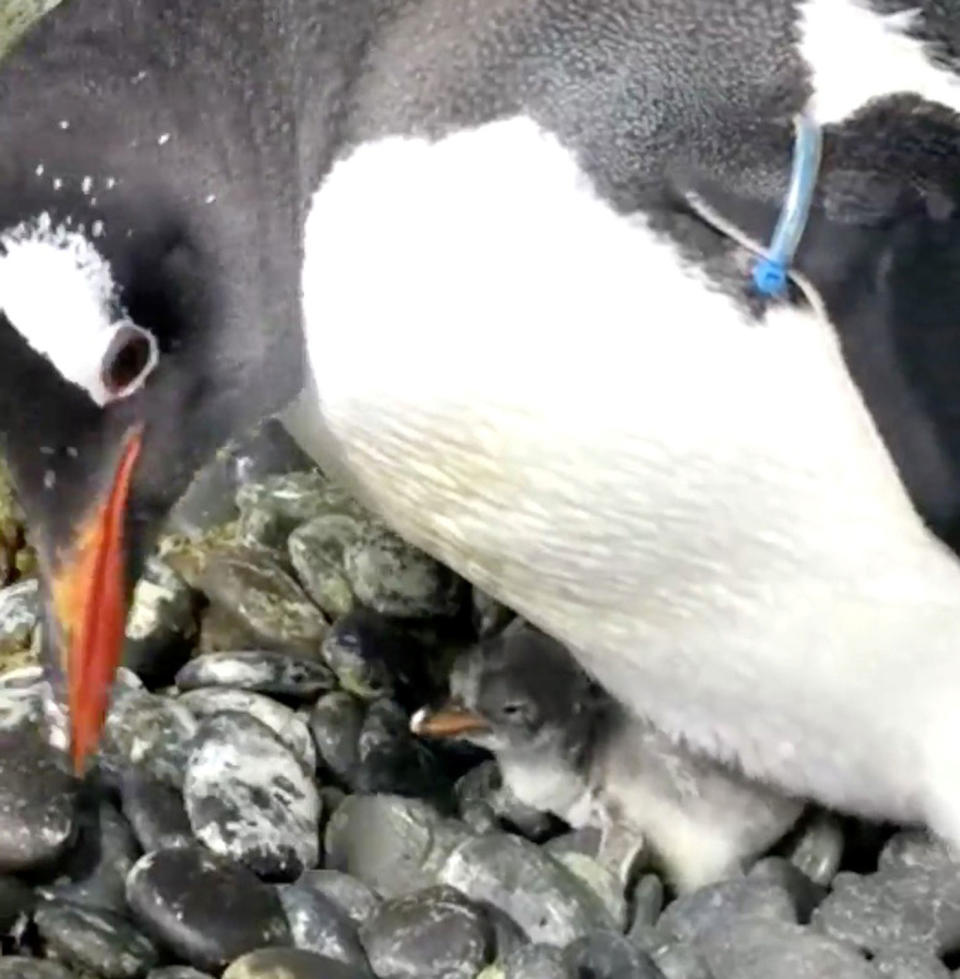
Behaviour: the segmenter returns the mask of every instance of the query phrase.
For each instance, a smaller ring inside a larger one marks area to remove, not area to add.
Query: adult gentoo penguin
[[[296,436],[401,532],[565,643],[606,688],[666,732],[759,778],[850,811],[926,822],[959,844],[960,567],[948,544],[960,543],[960,396],[955,385],[960,254],[960,22],[943,3],[888,0],[283,0],[69,0],[26,36],[0,68],[0,450],[8,457],[40,547],[49,594],[50,646],[66,668],[76,763],[95,743],[120,637],[124,595],[163,514],[215,447],[259,417],[282,410]],[[752,252],[811,205],[793,260],[794,289],[771,297],[756,294]],[[790,185],[798,113],[823,145],[799,184]]]

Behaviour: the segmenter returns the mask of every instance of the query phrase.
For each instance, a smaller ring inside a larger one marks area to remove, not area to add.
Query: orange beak
[[[126,614],[125,556],[123,535],[125,515],[131,480],[142,442],[142,429],[138,426],[128,434],[107,495],[80,527],[74,546],[59,566],[53,578],[52,596],[67,681],[72,757],[76,775],[82,775],[88,758],[96,749],[104,723],[113,681],[123,648]]]
[[[447,705],[435,711],[424,709],[417,712],[411,719],[411,731],[418,735],[436,737],[457,737],[472,733],[488,732],[491,728],[488,720],[478,713],[453,705]]]

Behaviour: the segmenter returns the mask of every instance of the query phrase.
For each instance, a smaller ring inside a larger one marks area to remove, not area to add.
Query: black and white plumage
[[[747,779],[739,773],[689,751],[626,710],[609,694],[597,687],[559,643],[525,623],[518,622],[460,655],[451,674],[449,702],[438,708],[423,708],[411,720],[414,733],[464,739],[494,752],[507,788],[523,803],[556,814],[575,827],[596,826],[601,829],[600,859],[626,880],[636,868],[638,856],[655,863],[681,893],[733,876],[790,830],[804,805]]]
[[[210,0],[73,0],[42,21],[0,66],[0,236],[42,226],[85,234],[113,284],[103,323],[127,321],[155,337],[160,357],[147,377],[135,350],[115,376],[137,382],[104,405],[30,341],[52,330],[22,311],[23,280],[0,324],[0,436],[36,533],[51,594],[50,646],[65,655],[87,743],[97,727],[90,691],[104,688],[115,633],[90,617],[89,593],[119,592],[109,572],[125,554],[132,579],[161,518],[197,467],[228,436],[275,411],[315,455],[405,535],[566,644],[607,689],[658,727],[785,790],[868,815],[923,821],[960,844],[960,788],[955,777],[960,657],[954,627],[960,606],[960,430],[957,387],[960,132],[959,19],[944,3],[853,0],[503,0],[479,5],[463,0]],[[818,301],[761,302],[750,294],[746,242],[763,244],[775,224],[788,178],[794,113],[804,110],[824,128],[822,172],[795,268]],[[32,288],[56,290],[53,258],[39,256]]]

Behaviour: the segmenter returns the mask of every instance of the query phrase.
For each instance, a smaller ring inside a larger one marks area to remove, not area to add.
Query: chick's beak
[[[103,726],[113,681],[123,646],[126,615],[126,579],[124,537],[125,516],[132,476],[141,447],[142,429],[137,427],[127,432],[108,492],[99,499],[79,527],[66,554],[58,555],[51,585],[51,593],[61,667],[66,675],[72,758],[76,775],[82,775],[87,759],[96,749]]]
[[[479,713],[455,704],[450,703],[434,711],[424,708],[420,710],[411,718],[411,731],[420,736],[443,737],[457,737],[473,733],[489,732],[490,722]]]

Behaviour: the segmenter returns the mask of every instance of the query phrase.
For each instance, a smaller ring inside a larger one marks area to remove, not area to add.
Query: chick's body
[[[527,623],[516,622],[498,636],[486,640],[459,657],[451,676],[451,702],[439,712],[420,711],[413,723],[419,733],[463,737],[494,752],[508,788],[525,804],[554,813],[575,827],[600,826],[603,836],[601,859],[624,877],[630,872],[640,845],[679,891],[688,891],[739,872],[743,862],[765,851],[794,824],[804,805],[686,748],[631,713],[589,679],[564,647]]]

